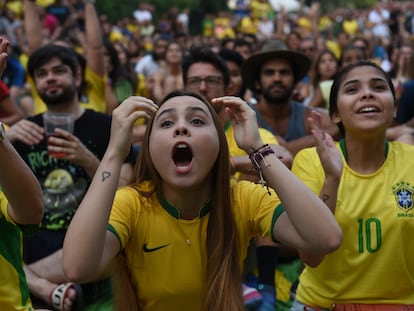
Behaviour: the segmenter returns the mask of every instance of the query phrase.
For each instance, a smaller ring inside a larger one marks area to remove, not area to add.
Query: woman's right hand
[[[339,181],[341,176],[343,167],[343,160],[341,155],[332,137],[327,133],[322,130],[321,123],[321,117],[320,113],[316,111],[312,111],[311,115],[308,120],[309,120],[312,129],[312,133],[315,139],[315,144],[323,169],[324,169],[326,178],[332,177]]]
[[[152,118],[155,113],[158,109],[158,106],[151,100],[147,98],[138,96],[130,96],[121,103],[112,113],[111,136],[108,149],[115,153],[123,160],[129,152],[132,139],[132,132],[135,121],[139,118],[143,118],[148,119]]]
[[[229,120],[231,121],[234,131],[234,137],[239,147],[249,153],[258,148],[264,145],[260,136],[255,111],[241,98],[233,96],[224,96],[212,99],[212,103],[216,104],[220,104],[224,106]]]

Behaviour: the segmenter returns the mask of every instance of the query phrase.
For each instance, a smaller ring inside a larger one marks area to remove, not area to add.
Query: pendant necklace
[[[192,244],[191,239],[190,239],[194,231],[197,227],[197,224],[194,224],[194,227],[193,227],[188,235],[186,235],[183,229],[182,227],[181,229],[181,225],[179,222],[177,225],[179,229],[179,230],[182,234],[184,237],[186,241],[186,244],[189,246],[193,245]]]

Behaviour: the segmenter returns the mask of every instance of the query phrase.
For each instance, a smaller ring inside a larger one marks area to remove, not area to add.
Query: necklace
[[[190,234],[185,234],[185,232],[181,226],[181,223],[178,223],[177,226],[179,230],[184,237],[187,245],[190,246],[192,245],[192,242],[190,238],[191,238],[194,231],[198,226],[198,224],[196,223],[190,223],[194,226],[193,227],[189,233]]]
[[[199,227],[201,231],[203,227],[203,222],[201,219],[210,211],[211,200],[208,200],[200,210],[199,215],[195,218],[189,219],[181,218],[181,214],[180,210],[175,207],[164,198],[164,197],[157,193],[158,199],[162,206],[169,214],[175,218],[175,224],[177,228],[185,239],[185,243],[189,246],[193,245],[192,244],[191,238],[196,228]],[[188,226],[192,226],[190,230],[188,230],[190,234],[186,234],[183,228],[187,228]],[[180,222],[180,219],[185,221],[187,222]]]

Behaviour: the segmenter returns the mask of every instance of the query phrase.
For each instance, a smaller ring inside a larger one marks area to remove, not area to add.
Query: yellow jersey
[[[181,219],[179,211],[170,203],[163,198],[154,193],[149,197],[140,196],[135,188],[129,187],[118,189],[113,205],[108,227],[118,238],[125,252],[129,269],[131,273],[131,278],[135,284],[141,307],[143,311],[186,310],[191,311],[200,310],[206,293],[207,273],[207,260],[206,237],[209,218],[210,203],[206,203],[199,213],[199,217],[191,220]],[[266,189],[253,183],[245,181],[236,182],[231,181],[231,202],[238,235],[239,263],[241,272],[248,245],[251,238],[257,235],[272,237],[272,229],[278,217],[284,210],[275,192],[269,196]],[[149,190],[154,186],[151,182],[145,182],[140,185],[141,189]]]
[[[344,141],[336,145],[342,152],[344,166],[338,190],[335,217],[343,231],[343,244],[334,252],[326,256],[317,268],[306,267],[301,275],[296,297],[298,301],[305,304],[329,309],[333,303],[394,304],[412,304],[414,300],[414,267],[412,258],[414,253],[414,239],[411,238],[414,232],[414,147],[397,142],[386,142],[387,154],[385,162],[374,174],[360,174],[351,169],[346,162],[346,150]],[[292,171],[315,193],[319,195],[324,183],[325,175],[315,147],[299,151],[293,162]]]

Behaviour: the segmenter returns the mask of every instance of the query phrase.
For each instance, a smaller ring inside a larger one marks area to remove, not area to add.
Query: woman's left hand
[[[234,129],[234,137],[239,147],[249,153],[254,149],[261,147],[263,143],[258,130],[258,126],[255,111],[249,107],[245,101],[238,97],[230,96],[221,97],[212,99],[213,104],[221,104],[225,106],[225,111],[227,114],[228,118],[231,122]]]

